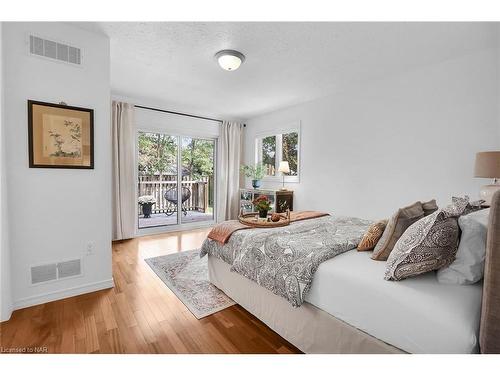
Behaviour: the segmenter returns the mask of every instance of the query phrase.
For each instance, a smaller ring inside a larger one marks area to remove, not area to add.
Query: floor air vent
[[[31,283],[34,284],[57,280],[82,275],[81,264],[81,259],[72,260],[58,263],[56,263],[31,267]]]
[[[32,35],[30,35],[30,52],[32,55],[36,55],[76,65],[81,65],[81,49],[71,46],[53,41],[45,39]]]

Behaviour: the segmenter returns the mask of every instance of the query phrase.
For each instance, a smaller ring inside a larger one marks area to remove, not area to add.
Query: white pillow
[[[484,209],[459,217],[458,221],[461,231],[461,237],[455,260],[447,267],[438,270],[437,274],[437,278],[440,283],[453,284],[474,284],[483,278],[486,248],[487,230],[489,213],[490,209]]]

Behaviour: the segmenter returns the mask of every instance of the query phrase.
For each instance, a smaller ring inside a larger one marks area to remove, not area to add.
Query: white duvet
[[[379,339],[410,353],[474,353],[478,351],[478,338],[482,291],[482,282],[471,285],[450,285],[438,283],[434,272],[400,281],[384,281],[385,262],[370,260],[370,252],[359,252],[352,250],[322,263],[315,274],[310,291],[305,297],[306,301],[353,326]]]

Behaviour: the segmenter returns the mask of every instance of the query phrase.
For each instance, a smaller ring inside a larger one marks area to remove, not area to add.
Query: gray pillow
[[[448,265],[454,261],[458,246],[459,236],[459,228],[457,219],[464,211],[468,203],[468,198],[456,198],[452,204],[429,215],[421,219],[409,227],[397,242],[387,261],[387,266],[385,274],[385,280],[399,280],[435,270]]]
[[[460,217],[458,221],[461,231],[460,241],[455,260],[447,267],[440,269],[437,273],[437,278],[440,283],[453,284],[472,284],[477,282],[483,278],[486,248],[487,232],[489,216],[489,209],[484,209]]]

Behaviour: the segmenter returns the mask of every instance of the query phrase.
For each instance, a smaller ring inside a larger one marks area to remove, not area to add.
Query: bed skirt
[[[230,266],[222,260],[209,255],[208,260],[209,277],[211,282],[244,308],[289,342],[305,353],[337,353],[378,354],[405,353],[398,349],[336,318],[322,310],[306,302],[300,308],[294,308],[284,299],[276,295],[252,281],[236,273],[230,271]]]

